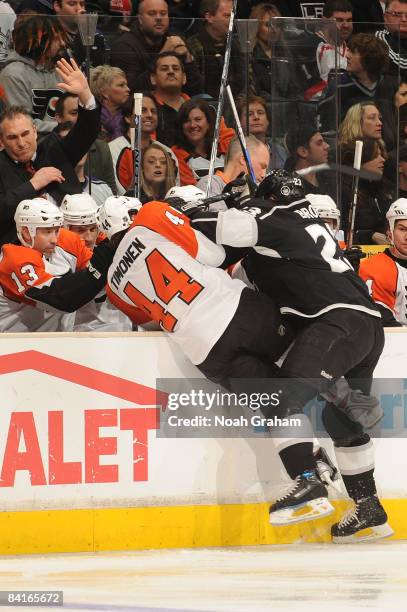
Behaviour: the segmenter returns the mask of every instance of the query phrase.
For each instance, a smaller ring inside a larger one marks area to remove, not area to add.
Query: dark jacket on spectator
[[[342,71],[337,75],[332,71],[329,76],[327,89],[325,91],[323,99],[319,102],[319,112],[322,130],[325,131],[332,131],[336,130],[335,120],[336,116],[336,104],[338,104],[339,114],[339,120],[341,123],[350,107],[360,102],[367,101],[371,101],[379,104],[381,109],[385,111],[387,106],[392,107],[393,103],[392,97],[393,87],[393,80],[391,76],[385,76],[381,75],[378,79],[375,86],[370,89],[363,85],[350,73],[346,71]]]
[[[172,147],[175,143],[175,136],[177,131],[178,121],[178,111],[168,105],[156,94],[152,92],[157,105],[158,123],[156,133],[156,140],[164,144],[168,147]],[[190,97],[186,94],[180,94],[187,101]]]
[[[375,35],[386,44],[389,52],[389,68],[388,73],[398,77],[400,75],[403,81],[407,78],[407,39],[391,33],[386,30],[376,31]]]
[[[132,92],[146,91],[151,89],[150,72],[150,66],[154,58],[160,51],[166,39],[166,35],[154,45],[149,44],[140,30],[138,23],[134,23],[131,31],[124,34],[116,41],[112,47],[111,54],[111,65],[120,67],[125,73],[127,77],[128,85]],[[186,81],[185,90],[189,95],[195,95],[203,92],[203,82],[201,74],[194,60],[193,62],[183,64],[185,67]]]
[[[33,165],[36,171],[43,167],[53,166],[60,169],[65,179],[63,183],[52,183],[43,190],[50,194],[59,206],[65,194],[81,193],[82,189],[75,173],[75,167],[89,149],[99,133],[100,127],[99,108],[88,110],[79,107],[78,121],[66,137],[55,141],[48,146],[44,141],[38,144]],[[5,151],[0,151],[0,245],[15,240],[16,234],[14,215],[16,208],[22,199],[31,199],[40,195],[34,188],[30,181],[31,176],[22,165],[12,160]]]
[[[255,89],[257,94],[269,100],[290,100],[298,98],[300,93],[296,80],[294,63],[290,57],[274,57],[270,59],[266,54],[260,44],[257,42],[253,49],[252,56],[252,65]]]
[[[378,24],[384,24],[383,11],[379,0],[350,0],[353,7],[353,11],[354,33],[365,32],[371,32],[373,33],[379,29]]]
[[[386,223],[386,213],[389,208],[392,201],[390,194],[385,193],[382,183],[360,180],[355,218],[354,235],[354,244],[373,244],[372,236],[376,232],[385,233]],[[346,237],[348,228],[348,222],[350,203],[352,199],[352,180],[343,180],[341,218],[342,216],[342,226]]]
[[[216,99],[218,99],[225,54],[226,42],[219,43],[212,38],[203,26],[198,33],[187,39],[188,46],[199,68],[200,73],[203,77],[203,86],[200,93],[206,93]],[[233,40],[228,75],[228,82],[235,97],[244,91],[245,82],[244,79],[244,59],[237,40]],[[189,93],[188,89],[184,89]]]

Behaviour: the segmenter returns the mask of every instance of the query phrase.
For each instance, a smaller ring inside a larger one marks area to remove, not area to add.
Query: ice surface
[[[280,611],[341,612],[366,609],[395,612],[407,610],[407,541],[385,541],[346,545],[320,544],[208,549],[146,551],[38,556],[0,557],[0,590],[57,589],[63,590],[65,603],[63,610],[162,612],[170,610],[247,612]]]

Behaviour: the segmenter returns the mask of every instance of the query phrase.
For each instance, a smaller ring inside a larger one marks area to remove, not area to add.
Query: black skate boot
[[[312,469],[296,477],[292,488],[283,496],[270,506],[269,513],[269,520],[272,525],[283,525],[312,520],[325,516],[333,512],[333,508],[327,498],[327,489]]]
[[[340,522],[333,525],[331,529],[332,539],[333,543],[349,543],[379,539],[391,536],[394,532],[387,522],[387,515],[377,496],[375,495],[358,500],[355,504],[355,508],[345,515]]]

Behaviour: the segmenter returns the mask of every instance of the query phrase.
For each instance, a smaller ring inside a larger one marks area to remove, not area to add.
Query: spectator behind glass
[[[352,21],[353,17],[352,8],[352,4],[347,0],[328,0],[325,5],[323,11],[323,16],[327,19],[336,21],[337,32],[333,36],[332,24],[322,30],[321,35],[323,39],[318,46],[316,57],[321,79],[327,82],[329,71],[339,69],[346,69],[347,65],[347,42],[351,36],[353,31],[353,25]]]
[[[274,17],[281,17],[281,13],[274,4],[266,3],[260,3],[252,9],[249,19],[259,20],[252,56],[252,67],[256,92],[267,100],[276,99],[290,100],[299,96],[299,89],[296,83],[293,61],[284,36],[283,25]]]
[[[385,29],[376,31],[376,36],[386,44],[388,48],[390,62],[389,65],[389,72],[397,77],[404,79],[407,77],[407,0],[386,0],[384,18]]]
[[[153,143],[147,147],[142,156],[140,177],[141,183],[141,194],[140,199],[143,204],[152,200],[163,200],[168,190],[175,186],[176,182],[175,177],[174,164],[171,157],[168,152],[157,143]]]
[[[287,153],[284,147],[272,140],[270,132],[270,118],[269,113],[265,99],[259,96],[250,95],[248,99],[248,114],[247,110],[246,98],[239,99],[237,107],[241,123],[245,131],[255,136],[262,142],[266,144],[269,150],[270,156],[270,160],[268,170],[279,168],[283,168],[287,157]],[[247,114],[249,123],[247,126]]]
[[[175,135],[177,128],[177,115],[178,111],[182,105],[190,97],[183,90],[187,79],[183,62],[181,57],[172,52],[165,52],[158,55],[155,59],[151,68],[150,80],[150,84],[153,88],[153,95],[157,105],[158,115],[157,139],[168,146],[172,146],[175,141]]]
[[[326,163],[328,159],[329,144],[325,140],[315,125],[304,125],[292,127],[288,132],[286,136],[286,146],[290,154],[285,164],[285,169],[289,171],[295,171],[305,169],[315,165]],[[313,193],[320,194],[329,193],[333,190],[328,187],[326,179],[323,173],[311,173],[302,177],[305,185],[305,193]]]
[[[354,244],[386,244],[387,240],[385,235],[386,221],[386,214],[391,202],[391,195],[386,191],[383,181],[369,181],[362,178],[359,182],[354,229]],[[361,168],[383,176],[384,165],[387,155],[379,139],[363,138],[362,160]],[[347,237],[348,228],[349,208],[353,198],[353,183],[350,177],[343,175],[342,180],[342,216],[343,228]],[[353,167],[355,148],[355,141],[341,148],[341,159],[343,164]]]
[[[209,165],[214,134],[215,114],[214,110],[204,99],[187,100],[181,107],[178,113],[178,129],[175,139],[176,143],[172,148],[178,160],[181,180],[181,185],[195,185],[200,178],[208,173]],[[222,118],[220,129],[215,169],[224,169],[224,156],[229,144],[235,133],[233,129],[227,128]]]
[[[381,4],[381,0],[351,0],[353,8],[354,30],[355,33],[365,32],[374,33],[380,26],[380,30],[383,23],[383,10]]]
[[[102,133],[105,140],[109,141],[122,135],[122,122],[123,118],[122,107],[129,98],[130,91],[127,82],[125,73],[119,68],[106,65],[102,65],[91,70],[91,89],[95,96],[101,105],[101,115]]]
[[[104,140],[97,138],[90,148],[90,152],[91,174],[92,178],[102,179],[107,183],[114,194],[116,194],[116,186],[112,159],[108,145]],[[59,126],[68,124],[75,125],[78,118],[78,97],[70,94],[62,94],[55,106],[55,118],[58,124],[51,136],[56,136],[55,132]],[[85,174],[90,176],[89,164],[89,160],[87,160],[85,168]]]
[[[201,16],[205,20],[200,26],[199,31],[188,39],[188,45],[199,68],[200,73],[203,77],[203,86],[199,93],[205,92],[214,98],[218,98],[226,46],[227,35],[232,7],[232,0],[202,0],[200,6]],[[243,67],[244,63],[238,40],[233,38],[228,77],[228,82],[235,97],[244,91]]]
[[[202,92],[203,81],[202,77],[186,44],[179,36],[171,36],[168,32],[169,25],[168,6],[165,0],[144,0],[138,4],[137,18],[132,20],[131,30],[123,35],[112,45],[111,58],[111,64],[122,68],[126,74],[131,92],[145,91],[151,88],[150,77],[150,66],[158,54],[169,51],[174,52],[183,58],[187,79],[187,91],[191,96]]]
[[[393,78],[384,76],[389,63],[387,47],[384,42],[378,39],[374,35],[361,33],[352,36],[348,43],[347,62],[347,70],[336,75],[334,72],[329,80],[328,87],[319,105],[320,119],[324,131],[335,130],[336,102],[339,96],[340,104],[339,111],[340,121],[343,121],[348,109],[356,103],[368,100],[375,103],[380,103],[382,112],[384,107],[392,106],[393,101],[389,89],[389,83],[393,84]]]
[[[390,153],[388,158],[385,163],[384,170],[384,176],[389,182],[389,186],[392,192],[393,199],[402,198],[407,198],[407,145],[403,144],[396,150],[395,150]],[[398,174],[398,191],[397,188],[397,183],[396,178]]]
[[[385,143],[382,140],[382,126],[383,126],[381,114],[378,108],[374,104],[367,102],[356,104],[349,109],[340,127],[339,140],[340,145],[348,145],[358,139],[365,137],[381,141],[383,148]]]
[[[22,14],[16,20],[13,35],[14,46],[15,50],[10,53],[0,74],[0,84],[4,89],[6,98],[9,104],[23,106],[32,114],[35,124],[40,135],[48,133],[55,127],[54,110],[56,99],[61,95],[61,91],[57,88],[58,81],[55,71],[56,62],[63,54],[65,42],[65,32],[59,23],[53,18],[35,14]]]
[[[117,138],[109,142],[109,146],[113,160],[115,173],[116,187],[119,195],[122,195],[132,188],[134,181],[134,160],[133,153],[130,142],[132,120],[134,115],[133,100],[134,99],[130,98],[123,106],[123,127],[124,135]],[[156,132],[158,120],[156,101],[150,92],[144,92],[142,102],[141,131],[141,144],[142,154],[151,143],[159,144],[166,151],[170,154],[174,164],[176,175],[176,184],[179,185],[178,161],[172,150],[162,143],[154,139]]]
[[[85,0],[55,0],[52,4],[54,13],[55,13],[59,22],[63,28],[66,34],[66,45],[70,53],[80,65],[84,68],[86,57],[86,50],[82,43],[78,26],[78,16],[86,12],[85,4]],[[109,48],[104,36],[98,29],[95,34],[93,45],[90,48],[90,61],[92,66],[109,63]]]
[[[12,33],[16,17],[14,10],[6,1],[0,1],[0,21],[1,25],[0,30],[0,70],[7,58],[12,46]]]
[[[107,198],[114,195],[112,190],[105,181],[94,176],[90,179],[84,168],[88,166],[87,162],[89,153],[88,151],[78,162],[75,167],[75,172],[83,193],[89,193],[89,182],[90,180],[91,194],[96,203],[98,208],[102,206]],[[66,137],[73,128],[73,124],[69,122],[57,125],[56,132],[59,137],[62,138]]]

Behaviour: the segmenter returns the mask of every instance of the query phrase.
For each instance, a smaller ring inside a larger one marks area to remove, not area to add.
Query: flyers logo
[[[32,114],[35,119],[48,120],[53,120],[55,117],[55,107],[59,98],[62,94],[61,90],[55,88],[50,89],[32,89],[32,105],[33,109]]]

